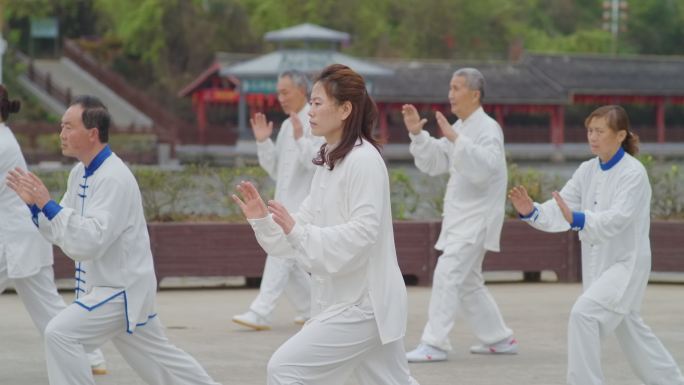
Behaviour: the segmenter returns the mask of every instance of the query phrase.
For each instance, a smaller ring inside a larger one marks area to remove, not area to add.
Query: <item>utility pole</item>
[[[607,0],[603,2],[603,29],[611,32],[612,37],[611,46],[611,51],[615,56],[618,52],[618,42],[619,33],[626,32],[627,28],[626,24],[627,22],[629,6],[626,0]]]

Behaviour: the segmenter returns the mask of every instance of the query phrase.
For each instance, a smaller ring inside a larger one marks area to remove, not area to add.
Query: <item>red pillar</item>
[[[551,122],[550,132],[550,136],[551,142],[554,146],[558,147],[564,143],[564,106],[555,106],[551,111],[550,124]]]
[[[385,143],[389,142],[388,118],[388,111],[386,111],[390,108],[390,104],[382,103],[378,106],[379,110],[379,131],[381,140]]]
[[[197,96],[196,112],[198,127],[198,137],[200,144],[205,144],[206,140],[206,127],[207,123],[206,114],[206,104],[203,91],[198,91]]]
[[[494,112],[495,114],[495,118],[499,125],[499,126],[503,128],[504,126],[504,118],[503,107],[500,105],[496,105],[495,108]]]
[[[666,138],[665,131],[665,104],[664,99],[660,98],[656,103],[656,118],[657,140],[658,143],[665,143],[665,136]]]

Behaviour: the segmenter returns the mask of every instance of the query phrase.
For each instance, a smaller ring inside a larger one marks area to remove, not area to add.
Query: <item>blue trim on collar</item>
[[[94,174],[94,173],[102,164],[112,153],[108,143],[96,156],[86,168],[85,166],[85,173],[84,178],[86,178]]]
[[[613,157],[607,162],[606,163],[602,163],[599,158],[599,162],[601,170],[606,171],[610,169],[614,166],[623,158],[625,153],[624,148],[620,147]]]

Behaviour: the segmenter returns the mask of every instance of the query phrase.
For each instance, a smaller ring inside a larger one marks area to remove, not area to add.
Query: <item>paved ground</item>
[[[566,351],[566,323],[569,310],[581,288],[576,284],[544,283],[497,283],[488,285],[498,301],[509,326],[514,329],[521,345],[521,353],[516,356],[475,356],[467,353],[467,347],[476,342],[465,324],[459,322],[452,334],[455,350],[446,363],[411,364],[412,373],[423,384],[514,385],[564,385]],[[257,292],[253,289],[214,289],[210,290],[163,290],[158,295],[159,313],[172,341],[195,356],[216,380],[224,384],[264,384],[266,363],[272,352],[298,329],[291,321],[294,313],[285,300],[278,308],[273,330],[269,332],[254,332],[243,330],[229,321],[232,314],[244,311]],[[0,312],[4,326],[0,334],[0,384],[22,385],[47,384],[41,341],[16,294],[7,293],[0,296]],[[650,284],[643,308],[643,316],[680,364],[684,364],[684,303],[681,298],[684,291],[683,284]],[[640,384],[627,365],[614,337],[608,337],[604,350],[604,365],[607,384]],[[409,348],[417,344],[424,323],[429,292],[429,288],[409,287],[409,326],[406,343]],[[137,385],[143,383],[123,361],[110,343],[104,346],[110,370],[110,375],[96,378],[99,385]]]

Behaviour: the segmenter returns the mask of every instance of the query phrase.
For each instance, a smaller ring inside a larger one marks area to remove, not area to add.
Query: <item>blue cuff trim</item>
[[[526,215],[524,215],[518,214],[519,218],[524,221],[527,221],[536,222],[539,216],[539,209],[535,206],[533,210],[533,211]]]
[[[52,220],[62,209],[62,207],[53,200],[51,200],[43,207],[42,211],[49,220]]]
[[[572,216],[573,214],[573,221],[571,224],[571,229],[575,231],[579,231],[583,229],[585,224],[585,214],[582,212],[577,211],[573,211]]]
[[[31,212],[32,218],[32,220],[36,227],[39,227],[38,216],[41,211],[37,206],[38,205],[34,204],[32,205],[28,205],[29,208]]]
[[[533,217],[537,212],[538,214],[538,208],[535,206],[533,210],[528,214],[527,215],[523,215],[519,214],[519,218],[525,220],[525,219],[529,219]]]

